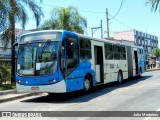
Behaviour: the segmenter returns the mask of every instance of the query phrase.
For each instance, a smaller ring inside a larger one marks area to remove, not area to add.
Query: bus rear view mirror
[[[18,46],[18,43],[14,43],[13,45],[13,49],[16,49],[14,48]]]

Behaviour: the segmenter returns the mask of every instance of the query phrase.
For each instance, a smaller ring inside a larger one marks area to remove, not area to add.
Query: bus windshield
[[[58,46],[58,42],[54,41],[54,42],[49,41],[51,42],[44,42],[21,44],[19,46],[18,56],[17,63],[17,73],[20,75],[28,76],[47,75],[54,74],[57,70],[57,60]]]

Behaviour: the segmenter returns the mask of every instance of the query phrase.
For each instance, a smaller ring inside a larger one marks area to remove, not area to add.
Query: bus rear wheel
[[[83,87],[84,92],[87,93],[91,92],[92,86],[90,78],[86,77],[84,80]]]
[[[123,76],[121,71],[118,72],[117,80],[118,84],[122,84],[123,80]]]

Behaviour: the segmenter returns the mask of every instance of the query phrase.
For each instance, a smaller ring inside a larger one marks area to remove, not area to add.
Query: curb
[[[0,91],[0,96],[8,94],[14,94],[12,93],[16,94],[17,93],[16,89],[10,89],[12,90],[8,90]]]
[[[1,99],[0,98],[0,103],[8,102],[11,101],[24,98],[25,97],[29,97],[35,95],[40,95],[42,93],[26,93],[28,94],[24,94],[20,95],[7,98]]]
[[[145,71],[147,72],[153,71],[160,70],[160,68],[156,68],[158,69],[151,69]]]

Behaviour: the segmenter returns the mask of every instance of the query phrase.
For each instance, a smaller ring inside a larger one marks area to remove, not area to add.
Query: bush
[[[5,83],[8,81],[9,83],[11,80],[11,67],[2,65],[0,65],[0,84]]]
[[[14,82],[15,83],[8,84],[0,85],[0,91],[12,89],[15,89],[16,87],[16,83]]]

